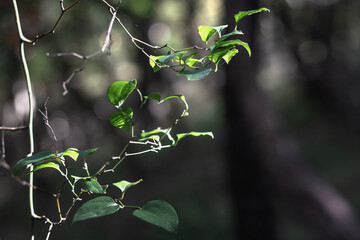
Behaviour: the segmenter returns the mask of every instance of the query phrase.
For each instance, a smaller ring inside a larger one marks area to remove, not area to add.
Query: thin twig
[[[58,154],[57,138],[56,135],[52,127],[49,122],[47,107],[47,102],[48,104],[49,97],[48,97],[45,102],[44,105],[44,112],[42,112],[39,108],[38,110],[41,114],[43,118],[43,120],[46,126],[48,127],[52,134],[54,141],[56,153],[57,156]]]
[[[107,31],[106,37],[103,45],[101,49],[100,50],[88,55],[82,55],[75,52],[59,53],[48,53],[45,55],[55,57],[72,56],[83,60],[82,66],[78,68],[73,71],[68,78],[64,81],[62,85],[63,87],[63,95],[65,96],[68,92],[67,86],[71,81],[76,74],[84,70],[88,62],[88,60],[92,58],[106,53],[109,54],[111,53],[111,43],[112,45],[111,34],[112,30],[114,21],[115,21],[118,8],[116,10],[114,7],[114,12],[112,12],[113,16],[109,24]]]
[[[79,0],[77,0],[71,4],[66,8],[64,7],[63,0],[60,0],[61,13],[59,17],[53,26],[50,30],[42,34],[38,35],[32,40],[31,39],[31,43],[35,44],[38,40],[53,33],[54,33],[62,19],[65,13],[73,7],[78,3],[81,1]]]

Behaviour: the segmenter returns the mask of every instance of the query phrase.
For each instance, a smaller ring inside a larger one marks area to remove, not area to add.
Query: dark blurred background
[[[178,78],[170,69],[153,73],[146,57],[134,46],[119,25],[115,23],[112,35],[112,52],[110,56],[102,56],[91,59],[84,70],[75,76],[69,86],[69,94],[62,97],[62,82],[77,68],[81,66],[81,61],[70,57],[55,58],[46,56],[47,52],[77,52],[84,55],[91,54],[101,48],[111,16],[106,6],[100,1],[82,1],[67,13],[54,34],[42,39],[34,46],[27,46],[26,51],[36,97],[36,108],[42,108],[47,96],[50,121],[59,140],[59,151],[72,147],[80,149],[101,148],[89,160],[94,171],[104,162],[120,152],[127,139],[127,134],[114,128],[106,121],[114,109],[106,97],[106,89],[113,81],[137,79],[144,93],[159,92],[162,96],[184,93],[190,106],[190,116],[176,126],[176,131],[214,131],[215,139],[204,137],[186,139],[174,148],[127,159],[116,172],[115,179],[133,181],[143,178],[143,182],[129,191],[124,202],[131,205],[141,205],[150,200],[162,199],[171,203],[178,212],[180,220],[178,234],[174,235],[140,221],[131,216],[131,210],[126,209],[113,215],[74,224],[67,223],[55,228],[51,239],[198,239],[260,239],[265,240],[360,239],[358,216],[360,201],[358,187],[360,164],[360,126],[360,67],[360,2],[356,0],[155,0],[123,0],[118,14],[134,37],[159,45],[168,42],[176,48],[202,44],[197,32],[197,25],[213,26],[234,23],[233,15],[239,11],[267,7],[272,11],[245,18],[238,27],[246,34],[240,38],[250,43],[253,53],[250,59],[243,48],[229,65],[199,82],[189,82],[183,78]],[[0,123],[6,126],[26,125],[27,120],[27,98],[24,78],[19,57],[17,32],[11,1],[0,1]],[[0,240],[29,239],[30,221],[26,188],[20,185],[4,170],[0,169]],[[36,0],[18,0],[25,35],[31,38],[49,29],[60,14],[59,1]],[[181,110],[175,101],[164,106],[150,105],[138,120],[138,131],[167,126]],[[6,161],[11,165],[28,154],[29,147],[27,131],[5,133]],[[35,115],[36,152],[54,149],[54,145],[40,115]],[[36,176],[35,184],[54,192],[60,178],[50,170],[45,170]],[[36,192],[36,208],[40,214],[49,212],[56,219],[56,202],[44,194]],[[44,240],[47,229],[38,225],[36,230]],[[65,195],[64,206],[72,199]]]

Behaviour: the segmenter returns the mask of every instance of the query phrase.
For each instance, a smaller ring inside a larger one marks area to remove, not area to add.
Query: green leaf
[[[118,108],[121,106],[130,94],[136,87],[137,83],[136,79],[134,79],[129,82],[125,81],[117,81],[112,83],[109,87],[107,92],[107,96],[110,102]]]
[[[222,57],[225,61],[227,64],[228,64],[233,57],[238,53],[238,50],[237,49],[233,49],[231,50],[227,53],[227,54]]]
[[[221,36],[221,31],[227,27],[229,25],[224,25],[215,27],[207,26],[199,26],[198,28],[198,32],[200,37],[203,42],[207,44],[208,40],[215,34],[218,33],[220,38]]]
[[[103,187],[100,185],[96,178],[91,178],[93,179],[87,180],[85,181],[83,185],[83,189],[86,191],[93,193],[100,194],[105,194]],[[106,191],[106,188],[105,189]]]
[[[168,203],[164,201],[160,200],[155,200],[148,202],[140,209],[133,211],[133,215],[142,220],[160,227],[170,232],[176,232],[178,227],[179,220],[176,212],[174,208]]]
[[[60,168],[59,164],[52,162],[47,162],[49,163],[45,163],[37,166],[30,172],[34,172],[44,168],[51,168],[55,169],[61,173],[62,173],[60,169]],[[28,174],[30,174],[29,172]]]
[[[244,33],[241,31],[237,30],[233,30],[233,31],[229,33],[224,35],[220,38],[215,41],[216,43],[219,42],[223,41],[228,38],[235,35],[241,35]]]
[[[44,162],[48,160],[58,160],[58,159],[55,154],[52,153],[48,151],[44,151],[33,155],[29,157],[24,158],[20,160],[14,165],[13,169],[13,173],[15,176],[18,175],[18,174],[21,169],[29,164],[39,164]]]
[[[176,146],[178,142],[185,137],[190,136],[196,136],[194,137],[203,136],[211,136],[209,137],[214,138],[214,136],[212,132],[191,132],[187,133],[182,133],[175,135],[177,136],[177,140],[175,144]]]
[[[125,180],[123,180],[119,182],[113,183],[113,185],[120,189],[124,194],[130,187],[135,185],[143,181],[141,178],[140,180],[139,180],[135,182],[129,182]]]
[[[124,130],[128,132],[131,128],[132,123],[131,121],[133,116],[133,112],[131,108],[130,107],[126,107],[117,112],[112,113],[109,119],[110,123],[114,126]]]
[[[213,69],[206,67],[196,70],[192,71],[184,70],[178,73],[177,72],[177,76],[185,76],[190,81],[195,81],[203,79],[209,75]]]
[[[120,209],[119,205],[111,198],[107,196],[100,196],[102,197],[95,198],[91,200],[90,200],[81,206],[80,207],[75,214],[72,223],[89,219],[96,218],[112,214],[116,212]]]
[[[241,11],[239,12],[235,15],[234,16],[236,24],[236,26],[237,26],[240,20],[246,16],[247,16],[258,13],[263,11],[267,11],[270,12],[270,10],[266,8],[261,8],[259,9],[247,11]]]
[[[217,63],[221,60],[223,56],[225,56],[233,47],[234,46],[229,46],[225,48],[221,48],[216,50],[212,53],[208,55],[208,57],[212,62]]]
[[[86,150],[82,150],[78,151],[79,155],[84,159],[88,156],[92,155],[92,154],[98,150],[100,148],[94,148],[92,149]]]
[[[71,158],[75,161],[77,161],[77,159],[79,155],[79,150],[75,148],[69,148],[65,150],[61,155],[62,156],[67,156]]]
[[[160,58],[164,57],[166,55],[156,56],[150,55],[151,58],[149,58],[149,63],[152,68],[153,68],[154,72],[156,72],[160,70],[162,69],[156,65],[154,61],[155,61]]]
[[[180,60],[182,56],[187,52],[185,51],[180,51],[182,52],[178,52],[168,55],[162,57],[157,59],[156,62],[157,62],[161,65],[165,65],[169,63],[171,61],[175,59],[178,60]]]
[[[199,26],[198,28],[198,32],[201,39],[206,45],[208,41],[217,31],[217,30],[212,27],[208,26]]]
[[[248,44],[248,43],[242,41],[238,39],[234,40],[231,40],[218,42],[212,46],[210,48],[211,52],[215,51],[216,50],[224,47],[228,49],[234,48],[237,45],[243,46],[247,51],[249,55],[250,58],[251,56],[251,50]]]

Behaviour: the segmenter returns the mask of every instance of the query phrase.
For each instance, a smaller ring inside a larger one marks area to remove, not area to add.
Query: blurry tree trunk
[[[275,193],[281,193],[307,221],[324,239],[349,240],[360,239],[360,228],[349,205],[333,188],[314,175],[304,162],[295,142],[284,132],[274,112],[269,105],[264,95],[257,85],[255,77],[258,70],[258,52],[255,39],[257,15],[244,19],[239,28],[245,32],[245,40],[251,43],[253,55],[249,60],[244,51],[236,57],[227,70],[227,79],[225,89],[225,97],[227,113],[228,138],[227,149],[230,173],[236,207],[238,239],[275,239],[274,218],[272,213],[271,202]],[[258,1],[250,0],[226,0],[227,22],[231,23],[236,10],[250,10],[258,7]]]

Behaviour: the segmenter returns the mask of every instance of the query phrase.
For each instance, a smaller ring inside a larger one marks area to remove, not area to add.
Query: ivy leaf
[[[77,159],[79,155],[79,150],[75,148],[70,148],[66,149],[62,154],[59,155],[63,156],[67,156],[71,158],[75,161],[77,161]]]
[[[242,41],[238,39],[234,40],[232,40],[216,42],[217,43],[210,47],[211,52],[212,52],[220,48],[227,47],[229,48],[227,49],[235,48],[237,44],[238,45],[243,46],[247,51],[249,55],[250,58],[251,56],[251,50],[248,44],[248,43]]]
[[[101,196],[90,200],[81,206],[80,207],[75,214],[72,223],[89,219],[96,218],[112,214],[116,212],[120,209],[119,205],[110,197],[106,196]]]
[[[161,65],[165,65],[169,63],[171,61],[175,59],[178,60],[180,60],[182,57],[186,52],[187,51],[180,51],[182,52],[178,52],[168,55],[162,57],[157,59],[156,62],[157,62]]]
[[[201,39],[206,45],[208,41],[214,34],[218,33],[220,38],[221,36],[221,31],[227,27],[229,25],[224,25],[215,27],[207,26],[199,26],[198,28],[198,32]]]
[[[112,184],[114,185],[114,186],[118,188],[124,193],[132,186],[136,185],[144,180],[141,179],[135,182],[129,182],[125,180],[120,181]]]
[[[128,132],[131,128],[131,121],[133,116],[133,112],[131,108],[129,107],[125,107],[119,111],[112,113],[109,119],[110,123],[114,126],[124,130]]]
[[[201,39],[206,45],[208,41],[217,31],[213,27],[207,26],[199,26],[198,28],[198,32]]]
[[[270,12],[270,10],[266,8],[261,8],[259,9],[247,11],[241,11],[239,12],[235,15],[234,16],[236,24],[236,26],[237,26],[240,20],[246,16],[247,16],[258,13],[263,11],[267,11]]]
[[[190,136],[196,136],[194,137],[203,136],[211,136],[209,137],[214,138],[214,136],[212,132],[190,132],[188,133],[182,133],[175,135],[177,136],[177,140],[175,144],[176,145],[177,145],[179,141],[185,137]]]
[[[214,50],[214,52],[208,55],[208,57],[212,62],[217,63],[233,48],[233,46],[229,46],[225,48],[219,48],[221,49]]]
[[[237,49],[233,49],[231,50],[227,53],[227,54],[222,57],[225,61],[227,64],[228,64],[233,57],[238,53],[238,50]]]
[[[165,55],[157,56],[150,55],[149,62],[150,66],[153,68],[154,72],[156,72],[160,70],[162,69],[156,65],[154,61],[155,61],[160,58],[165,57]]]
[[[85,181],[83,185],[83,189],[86,191],[93,193],[100,194],[105,194],[106,192],[106,188],[104,189],[99,183],[96,178],[91,178],[93,179],[87,180]]]
[[[52,162],[47,162],[49,163],[45,163],[37,166],[29,173],[28,174],[30,174],[32,172],[34,172],[44,168],[51,168],[55,169],[61,173],[62,173],[60,169],[60,168],[59,164]]]
[[[20,160],[14,165],[13,169],[13,173],[15,176],[18,175],[18,174],[21,169],[29,164],[40,164],[46,161],[51,160],[55,160],[59,161],[55,154],[48,151],[44,151],[33,155],[29,157],[24,158]]]
[[[177,72],[177,76],[185,76],[190,81],[195,81],[203,79],[209,75],[211,73],[212,69],[208,67],[204,67],[194,71],[184,70],[178,73]]]
[[[170,232],[176,233],[178,226],[179,221],[178,216],[175,209],[168,203],[164,201],[160,200],[154,200],[148,202],[140,209],[133,211],[133,215],[142,220],[160,227]]]
[[[107,92],[107,96],[109,100],[112,104],[118,108],[122,107],[121,106],[130,94],[136,87],[137,83],[136,79],[134,79],[129,82],[125,81],[117,81],[112,83],[109,87]]]

